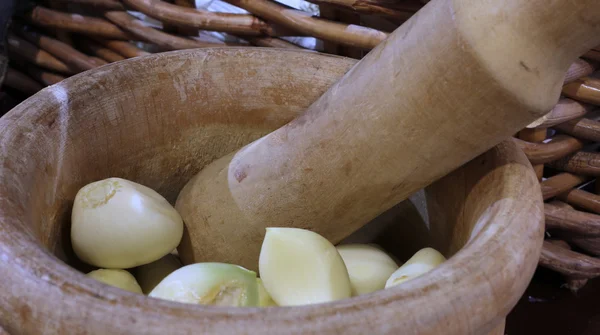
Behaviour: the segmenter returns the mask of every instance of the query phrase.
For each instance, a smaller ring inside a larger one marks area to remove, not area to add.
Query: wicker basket
[[[421,8],[426,1],[406,0],[402,1],[374,0],[362,3],[352,0],[311,0],[317,6],[320,18],[299,9],[292,9],[272,0],[228,0],[229,4],[239,7],[236,13],[223,13],[193,8],[196,1],[176,0],[172,3],[158,0],[60,0],[41,3],[22,15],[16,17],[9,39],[10,68],[5,81],[6,87],[30,95],[71,75],[112,62],[162,51],[205,47],[250,45],[281,48],[306,48],[308,44],[300,45],[295,37],[314,37],[316,42],[308,45],[317,51],[360,58],[386,38],[388,34]],[[596,153],[595,143],[600,142],[600,122],[593,120],[594,105],[600,105],[600,80],[592,78],[600,63],[600,47],[588,52],[569,69],[563,90],[563,97],[550,113],[519,133],[515,138],[530,160],[540,179],[546,205],[547,238],[539,265],[563,273],[570,289],[577,290],[589,280],[600,275],[600,244],[600,196],[596,194],[600,186],[594,179],[600,175],[600,153]]]

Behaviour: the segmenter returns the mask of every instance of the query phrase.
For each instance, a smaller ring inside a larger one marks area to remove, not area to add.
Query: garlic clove
[[[145,186],[120,178],[110,178],[91,183],[80,189],[75,198],[72,214],[71,241],[76,255],[85,262],[103,268],[130,268],[156,261],[176,248],[183,236],[183,221],[175,209],[160,194]]]
[[[351,288],[347,270],[341,257],[335,248],[328,240],[316,233],[307,230],[294,228],[268,228],[262,246],[259,259],[259,267],[261,278],[266,289],[276,303],[280,306],[313,304],[327,302],[351,297]]]
[[[445,261],[447,260],[443,255],[433,248],[425,248],[420,250],[416,253],[404,264],[390,276],[386,283],[385,288],[392,287],[417,277],[430,271]]]
[[[261,279],[257,277],[257,284],[259,301],[258,306],[262,307],[277,306],[277,305],[272,299],[268,292],[267,292]]]
[[[371,245],[359,244],[338,245],[337,249],[343,260],[347,268],[352,288],[352,295],[355,296],[373,292],[384,288],[387,280],[398,268],[396,262],[386,253],[379,248]]]
[[[115,287],[132,292],[142,294],[142,290],[133,275],[131,275],[128,271],[119,269],[100,269],[92,271],[85,275],[96,280]]]
[[[168,254],[158,260],[138,267],[134,270],[135,276],[144,294],[148,294],[150,292],[167,276],[178,269],[182,267],[180,260],[172,254]]]
[[[256,273],[236,265],[221,263],[197,263],[182,267],[166,277],[150,292],[149,296],[157,298],[186,303],[227,306],[257,306],[259,297],[256,279]]]

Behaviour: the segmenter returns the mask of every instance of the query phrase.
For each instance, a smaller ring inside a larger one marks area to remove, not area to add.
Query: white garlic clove
[[[177,247],[183,235],[183,222],[181,217],[166,199],[150,188],[121,178],[110,178],[91,183],[80,189],[75,198],[72,214],[71,241],[76,255],[85,262],[102,268],[130,268],[149,263],[159,259]]]
[[[261,307],[277,306],[277,305],[272,299],[268,292],[267,292],[261,279],[257,277],[257,284],[259,303],[258,301],[258,306]]]
[[[256,273],[236,265],[221,263],[197,263],[182,267],[166,277],[150,292],[149,296],[178,302],[208,305],[231,306],[257,306],[259,297],[256,279]]]
[[[131,275],[128,271],[119,269],[99,269],[90,272],[86,275],[96,280],[115,287],[132,292],[142,294],[142,290],[133,275]]]
[[[347,270],[341,257],[334,246],[326,239],[318,234],[307,230],[294,228],[268,228],[262,246],[259,259],[260,275],[266,289],[274,300],[279,306],[298,305],[321,303],[347,298],[351,296],[351,288]]]
[[[386,283],[385,288],[387,288],[395,286],[412,279],[424,274],[430,271],[445,261],[447,260],[443,255],[433,248],[425,248],[420,250],[416,253],[404,264],[390,276]]]
[[[173,272],[182,267],[180,260],[174,255],[170,253],[158,260],[138,267],[134,270],[135,276],[145,295],[150,292],[166,277]]]
[[[352,288],[352,296],[370,293],[384,288],[387,280],[398,268],[396,262],[386,253],[379,248],[371,245],[359,244],[338,245],[337,249],[343,260],[347,268]]]

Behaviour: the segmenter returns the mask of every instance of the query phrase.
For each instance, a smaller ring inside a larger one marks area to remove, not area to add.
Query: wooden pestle
[[[178,251],[184,262],[215,261],[230,262],[255,270],[266,226],[286,226],[310,229],[336,243],[411,194],[484,152],[548,112],[557,103],[566,71],[576,58],[600,42],[600,8],[595,0],[570,1],[516,0],[436,0],[428,4],[372,51],[295,120],[235,152],[215,161],[192,178],[180,193],[176,206],[188,227]]]

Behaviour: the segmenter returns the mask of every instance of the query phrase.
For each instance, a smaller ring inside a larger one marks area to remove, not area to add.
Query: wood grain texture
[[[210,43],[202,42],[192,39],[166,33],[148,26],[143,22],[137,19],[124,11],[109,11],[104,13],[105,17],[126,31],[135,36],[137,40],[141,40],[149,42],[167,50],[174,50],[207,47],[225,46],[223,43]]]
[[[7,38],[8,50],[12,55],[16,56],[36,65],[44,68],[67,74],[73,74],[79,71],[61,61],[46,51],[27,41],[11,33],[10,32]]]
[[[600,176],[600,153],[579,151],[573,154],[570,154],[548,164],[554,168],[559,170],[581,175],[592,176]]]
[[[387,38],[388,34],[377,30],[357,25],[351,25],[322,19],[311,16],[309,13],[298,10],[291,9],[276,2],[268,0],[227,0],[227,2],[244,9],[268,21],[276,23],[296,31],[325,40],[332,41],[339,44],[357,47],[367,49],[372,49]]]
[[[17,70],[9,67],[7,71],[5,76],[3,85],[14,89],[23,93],[27,95],[32,95],[34,94],[43,88],[43,86],[28,76]]]
[[[262,20],[252,15],[244,14],[218,13],[178,6],[159,0],[123,0],[124,4],[131,8],[163,22],[178,26],[184,26],[193,27],[206,30],[218,31],[244,35],[264,35],[273,36],[278,35],[276,28]]]
[[[116,40],[112,40],[96,39],[99,43],[127,58],[137,57],[141,56],[150,55],[151,53],[141,49],[129,42]]]
[[[38,93],[0,119],[0,149],[5,157],[16,157],[0,165],[0,231],[0,272],[2,292],[0,299],[0,323],[14,334],[34,334],[43,326],[46,334],[164,334],[177,333],[228,334],[232,333],[291,334],[404,334],[416,331],[425,335],[485,335],[498,328],[524,291],[535,269],[543,235],[542,200],[536,179],[524,154],[511,142],[504,142],[425,190],[427,201],[424,206],[440,215],[428,219],[435,231],[451,231],[442,242],[461,249],[436,270],[404,285],[355,298],[319,305],[284,308],[219,308],[162,301],[108,287],[77,272],[59,259],[71,264],[75,261],[68,242],[70,207],[77,190],[88,182],[115,175],[148,185],[173,202],[188,179],[212,161],[263,136],[300,115],[355,64],[352,60],[310,52],[256,48],[212,48],[171,52],[117,62],[70,78]],[[383,247],[392,248],[399,240],[395,238]],[[464,208],[456,217],[455,204]],[[440,305],[440,300],[454,302]]]
[[[563,88],[563,94],[568,97],[584,102],[590,103],[596,105],[600,105],[600,79],[593,78],[589,77],[584,77],[567,84]]]
[[[551,138],[550,142],[544,143],[533,143],[515,138],[513,139],[523,151],[532,164],[542,164],[554,161],[582,149],[584,144],[581,140],[567,135],[560,135],[560,134]]]
[[[580,54],[597,44],[600,37],[600,8],[589,0],[575,3],[555,2],[556,8],[551,10],[543,0],[503,2],[499,12],[478,1],[448,1],[440,0],[427,5],[363,59],[300,117],[253,143],[214,162],[192,179],[179,196],[176,206],[187,225],[187,232],[179,250],[184,264],[209,258],[255,269],[266,226],[297,226],[316,231],[336,244],[368,222],[415,192],[507,138],[549,111],[558,100],[567,69]],[[563,10],[579,13],[599,25],[581,26],[581,22],[559,19],[555,14]],[[499,25],[506,34],[490,40],[486,32],[497,32]],[[540,35],[546,38],[559,44],[540,43]],[[225,240],[209,238],[213,236],[236,236]],[[500,57],[497,48],[501,43],[503,47]],[[423,87],[436,87],[433,92]],[[536,5],[546,8],[542,13]]]
[[[591,106],[568,98],[564,98],[559,100],[549,113],[527,126],[527,128],[549,128],[584,116],[591,108]]]
[[[33,10],[26,14],[25,18],[32,24],[46,28],[56,29],[90,35],[111,39],[130,40],[135,40],[134,36],[129,34],[121,29],[117,26],[101,18],[66,13],[46,8],[37,5]]]
[[[541,182],[540,184],[544,200],[547,200],[565,192],[583,183],[589,179],[589,178],[582,176],[576,175],[569,173],[562,173],[551,177]]]

